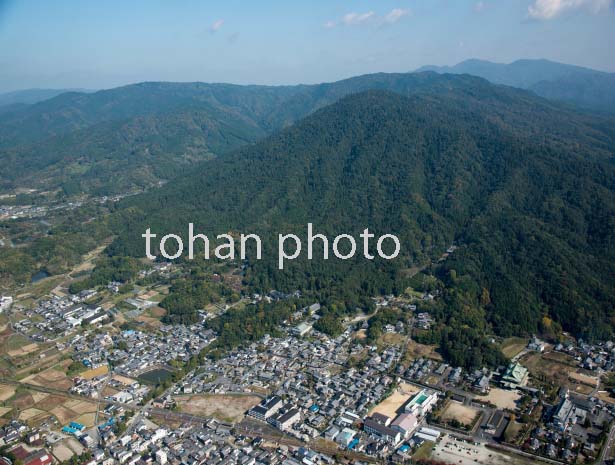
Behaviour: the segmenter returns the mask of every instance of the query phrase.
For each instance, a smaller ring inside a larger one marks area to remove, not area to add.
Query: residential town
[[[571,339],[554,345],[535,337],[510,341],[510,364],[493,369],[484,368],[471,371],[445,363],[431,347],[413,341],[414,331],[426,330],[435,321],[425,307],[390,296],[374,300],[377,313],[393,307],[407,316],[383,327],[383,336],[375,343],[366,343],[363,336],[370,318],[348,319],[340,336],[332,337],[315,330],[321,305],[317,302],[299,309],[272,334],[214,357],[205,357],[195,369],[181,370],[219,337],[205,322],[224,314],[231,305],[216,305],[200,313],[200,322],[191,325],[145,324],[157,306],[156,281],[171,272],[167,264],[157,264],[139,274],[154,280],[154,285],[122,295],[116,282],[75,294],[51,293],[26,306],[12,296],[2,296],[0,307],[11,332],[29,342],[11,355],[30,376],[2,381],[3,412],[0,445],[6,464],[14,458],[26,465],[61,463],[75,457],[83,464],[258,464],[407,463],[423,456],[449,463],[472,463],[513,456],[520,461],[548,460],[552,463],[611,460],[615,409],[615,343],[608,341],[591,344]],[[53,408],[46,416],[41,403],[15,411],[11,406],[21,390],[32,399],[67,396],[68,405],[84,398],[84,414],[62,418]],[[245,295],[235,306],[297,298],[301,294],[272,292],[268,295]],[[566,384],[554,389],[557,381],[545,375],[552,365],[568,367]],[[425,294],[424,301],[438,299],[437,295]],[[35,371],[27,370],[29,364],[40,367]]]

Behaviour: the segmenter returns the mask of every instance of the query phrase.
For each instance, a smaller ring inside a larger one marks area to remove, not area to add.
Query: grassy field
[[[425,460],[430,458],[432,454],[432,450],[435,443],[427,441],[420,446],[412,456],[415,461],[420,460]]]
[[[502,352],[507,358],[511,358],[515,356],[521,352],[528,344],[528,340],[524,338],[516,337],[512,337],[503,340],[500,347]]]
[[[404,356],[404,362],[407,363],[417,358],[427,358],[438,361],[442,361],[442,357],[440,353],[437,352],[438,347],[435,345],[427,345],[421,344],[409,339],[406,352]]]

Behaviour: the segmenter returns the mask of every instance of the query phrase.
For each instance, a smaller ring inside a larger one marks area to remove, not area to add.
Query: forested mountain
[[[233,150],[262,138],[349,94],[372,89],[388,90],[404,94],[445,94],[453,91],[494,93],[493,87],[471,76],[437,75],[433,73],[410,73],[406,74],[372,74],[326,84],[276,87],[194,83],[144,83],[91,93],[66,93],[36,104],[5,107],[0,116],[0,190],[26,186],[53,190],[59,188],[66,194],[85,192],[100,194],[120,193],[135,188],[155,185],[158,181],[171,179],[196,163]],[[528,97],[512,92],[520,99]]]
[[[418,72],[431,71],[441,73],[468,74],[485,78],[491,82],[531,90],[537,94],[546,98],[572,103],[582,107],[611,113],[615,113],[615,73],[606,73],[582,67],[570,65],[544,60],[519,60],[509,64],[503,64],[473,59],[464,61],[454,66],[427,66],[419,68]]]
[[[265,136],[265,132],[251,121],[235,113],[201,109],[197,110],[183,110],[160,115],[140,116],[122,121],[101,122],[92,126],[49,138],[36,144],[3,150],[1,155],[4,166],[1,170],[0,187],[21,186],[46,186],[50,188],[61,188],[64,193],[69,195],[84,192],[102,195],[127,192],[135,188],[145,188],[156,184],[159,180],[170,179],[177,175],[186,167]]]
[[[130,188],[151,186],[161,179],[171,179],[187,166],[252,142],[277,129],[288,125],[316,109],[352,92],[373,88],[385,88],[405,92],[447,85],[447,78],[433,80],[428,76],[401,75],[368,75],[334,83],[311,86],[278,87],[191,83],[143,83],[89,94],[67,93],[34,105],[6,107],[0,115],[0,189],[23,186],[53,189],[60,187],[65,193],[74,194],[83,191],[102,194],[124,192]]]
[[[264,239],[277,237],[277,232],[296,232],[303,237],[306,223],[313,222],[318,233],[358,235],[367,226],[374,234],[395,233],[401,238],[402,255],[393,261],[365,260],[307,260],[304,255],[279,271],[272,242],[267,243],[262,261],[251,259],[245,280],[256,290],[300,290],[325,302],[337,314],[354,310],[361,300],[376,294],[404,291],[409,269],[441,254],[455,240],[461,248],[436,271],[447,284],[438,314],[446,324],[439,335],[445,351],[463,342],[467,347],[481,344],[481,335],[493,332],[504,335],[538,332],[551,320],[569,331],[591,337],[611,334],[615,313],[615,271],[611,265],[615,259],[615,127],[613,118],[577,114],[522,91],[490,85],[481,79],[444,77],[430,90],[404,96],[386,91],[371,91],[346,97],[263,141],[202,165],[200,169],[153,192],[124,201],[113,216],[117,238],[107,251],[112,255],[145,255],[142,234],[148,226],[157,234],[177,233],[186,236],[188,222],[193,222],[197,231],[211,235],[221,232],[259,232]]]

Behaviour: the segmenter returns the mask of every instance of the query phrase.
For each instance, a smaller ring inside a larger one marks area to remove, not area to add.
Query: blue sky
[[[197,81],[271,84],[324,82],[364,73],[410,71],[427,64],[453,64],[468,58],[479,58],[506,63],[521,58],[544,58],[615,72],[615,0],[376,0],[314,0],[302,2],[294,0],[195,1],[187,0],[0,0],[0,91],[33,87],[56,88],[105,88],[144,80]]]

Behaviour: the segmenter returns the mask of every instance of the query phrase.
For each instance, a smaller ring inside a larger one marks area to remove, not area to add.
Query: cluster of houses
[[[33,430],[24,423],[17,420],[12,420],[0,428],[0,449],[4,452],[0,452],[0,465],[14,465],[12,461],[5,455],[9,455],[24,465],[50,465],[55,461],[50,453],[43,447],[43,443],[39,430]]]
[[[15,330],[27,335],[35,340],[46,341],[71,334],[78,328],[85,324],[96,325],[107,322],[111,316],[99,306],[94,306],[83,304],[84,298],[79,296],[63,297],[54,296],[47,300],[40,300],[35,308],[25,311],[26,318],[13,324]]]
[[[239,434],[233,434],[231,426],[213,419],[200,424],[187,424],[174,428],[161,428],[144,417],[133,421],[126,433],[108,436],[102,448],[93,450],[92,465],[108,465],[115,464],[138,465],[195,464],[222,465],[332,465],[336,461],[331,457],[303,447],[296,447],[291,450],[284,446],[275,449],[263,447],[263,439],[259,438],[249,439]]]
[[[138,377],[143,373],[156,367],[167,364],[175,360],[188,361],[192,355],[198,354],[205,347],[215,340],[215,334],[210,330],[204,329],[202,325],[194,325],[190,326],[161,326],[158,333],[129,330],[123,331],[119,334],[113,336],[113,344],[108,346],[95,339],[89,343],[87,349],[78,351],[81,358],[92,359],[99,357],[109,361],[113,364],[116,372],[131,377]]]
[[[611,341],[601,342],[593,344],[580,340],[577,342],[570,341],[565,343],[559,343],[554,347],[554,351],[567,354],[574,358],[581,367],[587,370],[596,371],[615,372],[615,343]]]
[[[552,406],[547,404],[543,416],[543,424],[533,429],[523,445],[524,449],[551,459],[572,463],[579,460],[592,461],[597,457],[601,442],[605,434],[604,425],[609,424],[613,419],[613,414],[596,400],[572,393],[567,388],[561,388],[558,397]],[[582,452],[583,458],[579,457]]]

